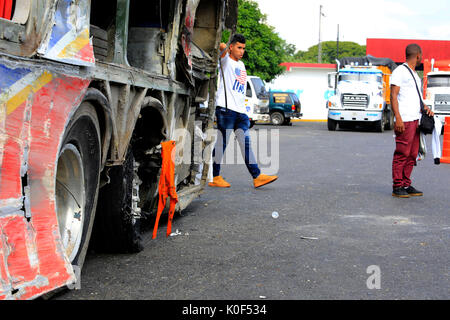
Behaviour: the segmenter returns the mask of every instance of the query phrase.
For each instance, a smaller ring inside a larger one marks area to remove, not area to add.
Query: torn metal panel
[[[126,152],[133,133],[134,127],[143,104],[143,102],[147,92],[146,88],[133,87],[127,84],[123,85],[108,86],[109,90],[114,126],[111,148],[111,153],[109,161],[109,165],[121,164],[124,161]]]
[[[167,41],[166,47],[166,51],[170,53],[165,55],[165,65],[166,65],[171,79],[176,79],[176,63],[175,59],[178,52],[177,48],[179,39],[180,29],[181,19],[182,21],[181,13],[183,9],[183,0],[176,0],[174,7],[174,19],[168,34],[168,38],[171,41]]]
[[[238,14],[238,0],[224,0],[225,3],[226,1],[225,15],[225,19],[224,26],[229,29],[233,31],[235,31],[237,26]]]
[[[14,15],[12,20],[0,19],[0,30],[6,31],[0,33],[0,50],[17,56],[28,57],[34,56],[43,38],[50,30],[52,26],[51,19],[54,9],[58,0],[42,0],[38,1],[24,0],[19,1],[15,1]]]
[[[196,10],[201,0],[187,0],[186,9],[186,13],[184,23],[184,27],[182,31],[181,40],[182,47],[185,55],[187,59],[189,66],[192,67],[191,50],[191,45],[194,28]]]
[[[55,207],[55,180],[58,151],[67,121],[80,103],[90,80],[71,77],[42,68],[39,64],[22,67],[22,63],[15,63],[12,59],[4,60],[0,59],[0,151],[0,231],[0,299],[23,299],[32,298],[74,281],[75,276],[60,239]]]
[[[129,4],[130,0],[117,0],[117,10],[115,31],[114,44],[115,48],[113,62],[119,64],[128,66],[129,64],[127,58],[128,31],[129,17]]]
[[[145,87],[168,92],[175,92],[179,94],[188,95],[190,94],[190,89],[182,82],[174,80],[168,76],[153,74],[144,70],[131,67],[128,67],[115,64],[107,63],[96,61],[96,67],[85,70],[83,76],[117,83],[120,84],[128,84],[139,87]]]
[[[159,41],[146,47],[161,54],[155,65],[146,68],[145,62],[130,58],[131,67],[127,61],[128,51],[140,49],[127,48],[129,0],[119,0],[114,17],[115,23],[107,37],[108,62],[95,61],[88,32],[90,0],[34,0],[26,26],[11,25],[0,20],[0,27],[7,25],[13,37],[7,41],[0,38],[0,56],[0,299],[32,298],[74,281],[74,276],[72,267],[61,242],[56,214],[55,185],[58,153],[66,125],[84,96],[89,97],[89,85],[102,91],[107,101],[94,103],[99,115],[103,145],[102,163],[113,165],[121,164],[140,115],[145,120],[143,128],[152,127],[154,139],[137,152],[145,155],[155,147],[153,140],[177,138],[176,181],[181,197],[179,209],[184,209],[204,188],[208,165],[202,162],[201,153],[210,154],[213,139],[202,132],[212,128],[218,49],[226,15],[224,4],[238,3],[234,0],[177,0],[165,1],[164,28],[148,41]],[[194,131],[199,131],[203,141],[202,148],[192,149]],[[143,111],[147,105],[158,109],[163,121],[155,120],[159,114]],[[208,109],[202,108],[203,115],[198,117],[199,103],[205,103],[209,96]],[[155,191],[151,187],[152,180],[145,186],[150,195],[145,198],[153,198]],[[194,185],[196,174],[203,170],[201,184]],[[152,168],[152,177],[157,175],[158,167],[156,161]],[[32,57],[37,49],[44,60]],[[106,112],[104,120],[101,115],[101,109]],[[17,58],[17,56],[27,56],[33,58]],[[201,124],[193,125],[198,119]],[[149,132],[142,130],[144,136]]]
[[[59,0],[53,18],[53,26],[51,31],[46,38],[41,44],[38,50],[39,54],[48,59],[76,65],[89,66],[94,66],[95,62],[92,42],[89,35],[89,23],[90,1],[86,0]]]

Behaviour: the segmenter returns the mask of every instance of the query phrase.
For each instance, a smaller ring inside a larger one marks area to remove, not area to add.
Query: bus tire
[[[135,178],[134,165],[134,156],[130,145],[127,152],[125,162],[121,165],[115,166],[105,169],[109,178],[109,183],[102,187],[99,194],[98,213],[96,221],[94,233],[95,233],[94,246],[95,250],[110,253],[134,253],[142,251],[143,247],[142,243],[140,219],[135,217],[132,210],[133,205],[133,182]]]
[[[70,120],[65,130],[58,157],[57,165],[55,191],[56,211],[61,238],[66,254],[73,265],[81,269],[85,259],[93,226],[98,195],[101,160],[100,128],[98,118],[94,106],[90,103],[84,100]]]

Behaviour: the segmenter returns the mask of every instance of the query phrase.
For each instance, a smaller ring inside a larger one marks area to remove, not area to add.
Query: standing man
[[[392,166],[393,188],[392,197],[408,198],[411,196],[422,196],[424,193],[416,189],[411,185],[411,174],[417,158],[419,147],[419,121],[421,117],[421,92],[416,89],[421,87],[421,81],[414,69],[421,64],[422,56],[422,49],[416,44],[411,44],[406,47],[406,62],[393,71],[391,79],[391,103],[395,118],[395,127],[394,125],[396,147],[393,158]],[[433,112],[424,104],[424,108],[429,115],[433,115]]]
[[[220,164],[232,131],[236,132],[236,136],[243,154],[247,168],[253,179],[254,187],[257,188],[274,181],[279,177],[261,174],[252,151],[249,132],[250,121],[246,113],[245,102],[245,96],[247,84],[247,77],[245,65],[241,60],[245,51],[245,37],[240,34],[235,34],[232,39],[228,51],[225,43],[220,43],[221,61],[221,69],[219,75],[219,86],[215,97],[216,113],[218,132],[217,142],[213,153],[214,160],[213,167],[213,181],[208,185],[212,187],[230,187],[230,184],[220,176]]]

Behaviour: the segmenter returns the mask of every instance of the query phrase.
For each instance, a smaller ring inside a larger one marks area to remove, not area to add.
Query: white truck
[[[338,125],[341,127],[348,127],[357,125],[369,125],[374,127],[376,131],[382,132],[386,129],[393,129],[394,117],[390,103],[390,86],[389,82],[391,73],[394,67],[389,59],[375,58],[369,56],[369,58],[345,58],[339,62],[337,59],[337,72],[328,74],[328,87],[335,89],[335,95],[331,96],[327,102],[328,114],[327,125],[329,131],[334,131]],[[341,69],[341,62],[345,63]]]
[[[253,127],[256,121],[270,121],[269,108],[269,94],[262,79],[256,76],[247,76],[247,85],[246,92],[245,105],[250,121],[250,127]]]
[[[444,124],[446,117],[450,117],[450,60],[444,60],[436,61],[432,58],[431,61],[427,60],[424,61],[424,97],[426,97],[424,102],[431,107],[436,117]]]

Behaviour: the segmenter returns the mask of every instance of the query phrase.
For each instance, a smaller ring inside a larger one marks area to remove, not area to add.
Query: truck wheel
[[[375,131],[378,132],[384,132],[386,119],[386,114],[384,111],[382,114],[382,119],[378,121],[375,122]]]
[[[64,249],[72,264],[81,268],[84,262],[91,234],[98,194],[101,156],[101,148],[99,122],[94,107],[88,102],[83,102],[68,123],[59,153],[57,165],[55,191],[56,209],[59,230]]]
[[[94,245],[95,249],[102,252],[119,253],[134,253],[142,250],[140,220],[137,216],[134,208],[139,201],[138,196],[138,192],[135,191],[138,180],[136,173],[136,163],[130,146],[123,165],[110,167],[107,174],[110,180],[100,191],[97,211],[98,215],[94,229],[95,236],[94,241]]]
[[[279,112],[274,112],[270,115],[271,117],[271,121],[273,125],[282,125],[285,120],[285,118],[283,114]]]
[[[327,126],[329,131],[335,131],[337,126],[337,121],[336,121],[332,119],[328,118],[327,122]]]
[[[393,112],[390,107],[388,113],[388,120],[386,124],[385,125],[385,129],[388,130],[392,130],[394,127],[394,116]]]

